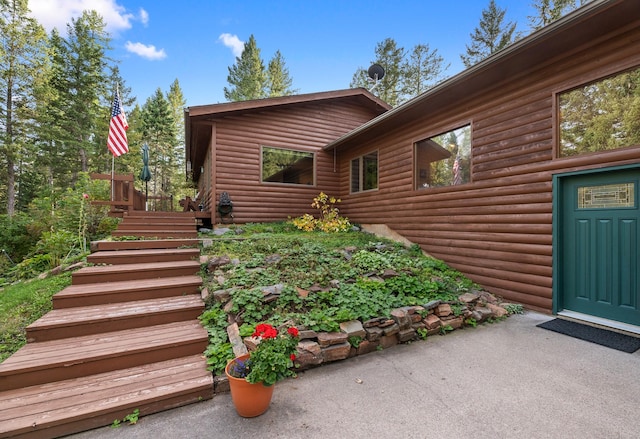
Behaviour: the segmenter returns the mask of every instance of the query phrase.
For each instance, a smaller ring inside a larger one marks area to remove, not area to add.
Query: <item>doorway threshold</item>
[[[598,326],[624,333],[629,333],[640,337],[640,326],[637,326],[625,323],[576,312],[568,310],[564,310],[557,313],[558,317],[565,318]]]

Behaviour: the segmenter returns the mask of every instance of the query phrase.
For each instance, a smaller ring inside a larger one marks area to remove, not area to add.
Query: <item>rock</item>
[[[265,258],[264,262],[267,264],[276,264],[281,261],[282,257],[278,254],[273,254],[266,257]]]
[[[481,315],[480,319],[475,319],[478,321],[476,322],[481,322],[493,316],[493,313],[489,308],[485,307],[476,307],[473,314],[478,313]]]
[[[425,324],[427,329],[431,330],[438,329],[442,326],[442,323],[439,317],[438,317],[434,314],[429,314],[423,321]]]
[[[445,326],[449,326],[453,329],[458,329],[462,327],[464,323],[464,320],[462,316],[451,318],[442,320],[442,325]]]
[[[207,287],[204,287],[201,291],[201,297],[203,301],[206,301],[209,296],[209,291]]]
[[[261,293],[262,291],[263,296],[266,297],[272,295],[279,296],[283,290],[284,286],[283,284],[276,284],[266,287],[262,288]]]
[[[317,342],[310,340],[302,340],[298,343],[297,348],[298,352],[304,351],[309,352],[315,355],[320,355],[322,350],[320,346]]]
[[[381,276],[383,279],[387,279],[391,278],[399,276],[398,275],[398,274],[395,270],[389,269],[384,269],[384,270]]]
[[[377,326],[375,327],[366,328],[366,334],[367,332],[366,339],[369,341],[373,342],[378,341],[383,334],[383,329]]]
[[[380,342],[376,341],[362,340],[359,345],[357,349],[357,355],[361,355],[373,352],[377,350]]]
[[[398,325],[400,330],[403,330],[409,328],[411,324],[411,319],[408,314],[406,310],[399,308],[400,309],[395,309],[390,312],[391,316],[395,321]]]
[[[433,300],[422,306],[427,310],[431,310],[436,308],[441,304],[441,300]]]
[[[493,316],[497,318],[501,318],[506,316],[508,315],[508,311],[504,308],[498,305],[493,304],[491,303],[487,303],[487,308],[491,310],[493,314]]]
[[[245,337],[243,341],[244,344],[248,350],[249,351],[254,351],[260,343],[260,338],[251,336],[249,337]]]
[[[379,344],[383,349],[387,349],[396,345],[397,345],[398,341],[397,336],[395,335],[391,335],[387,336],[384,336],[380,338],[380,340]]]
[[[336,344],[322,348],[322,355],[324,362],[330,362],[345,359],[348,357],[351,349],[351,345],[347,342]]]
[[[298,293],[299,297],[303,298],[307,298],[309,294],[309,291],[307,290],[301,289],[303,288],[296,287],[296,289]]]
[[[470,303],[475,302],[479,299],[479,295],[478,295],[474,293],[468,292],[458,297],[459,301],[466,304]]]
[[[366,328],[376,327],[387,320],[386,318],[374,318],[363,322],[363,327]]]
[[[321,332],[317,334],[318,343],[319,343],[321,347],[327,347],[333,345],[341,344],[347,342],[348,337],[346,333],[338,332],[333,332],[329,333],[325,332]]]
[[[228,314],[232,312],[231,311],[233,308],[233,300],[229,300],[225,305],[223,308],[223,311]]]
[[[382,328],[383,330],[383,334],[384,336],[388,336],[397,334],[400,330],[400,326],[399,325],[394,323],[393,325]]]
[[[239,329],[237,323],[233,323],[227,327],[227,332],[235,357],[239,357],[239,356],[247,354],[248,352],[247,348],[243,342],[242,338],[239,334]]]
[[[338,289],[340,286],[340,281],[338,280],[331,280],[329,283],[329,287],[332,289]]]
[[[219,227],[221,228],[216,228],[213,233],[216,235],[222,235],[230,231],[230,229],[225,227]]]
[[[384,320],[380,322],[378,326],[382,328],[395,324],[395,320],[393,319],[384,319]]]
[[[217,283],[222,286],[226,281],[226,278],[224,276],[220,275],[214,278]]]
[[[317,334],[315,331],[311,330],[300,330],[299,333],[299,339],[302,340],[311,339],[315,339],[317,338]]]
[[[408,329],[406,329],[399,331],[398,336],[398,340],[401,344],[402,343],[409,341],[415,338],[417,334],[415,330],[411,328]]]
[[[212,246],[213,244],[213,240],[211,239],[202,239],[201,241],[203,248],[208,248]]]
[[[439,317],[445,317],[450,315],[453,314],[452,307],[448,304],[440,304],[435,310],[435,314]]]
[[[230,290],[226,290],[222,289],[221,290],[217,290],[212,293],[213,296],[216,301],[221,303],[225,303],[230,300],[231,296]]]
[[[230,264],[231,261],[229,256],[225,255],[221,256],[214,256],[210,257],[207,263],[207,268],[209,272],[213,272],[216,269],[220,267],[225,265]]]
[[[86,264],[84,261],[80,261],[70,265],[65,268],[64,269],[65,272],[73,271],[77,269],[79,269],[87,265]]]
[[[363,327],[362,323],[358,320],[353,320],[349,321],[340,323],[340,328],[342,332],[346,333],[348,338],[353,337],[359,337],[363,338],[366,337],[366,332]]]
[[[486,291],[479,292],[480,300],[486,303],[498,304],[498,299],[492,294]]]
[[[226,375],[219,375],[214,377],[214,381],[213,385],[214,387],[214,392],[215,394],[226,393],[230,392],[230,387],[228,379]]]

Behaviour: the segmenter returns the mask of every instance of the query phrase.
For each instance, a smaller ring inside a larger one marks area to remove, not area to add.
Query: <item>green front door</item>
[[[593,173],[562,178],[560,193],[559,249],[559,308],[640,326],[640,286],[639,279],[640,219],[639,196],[640,169],[629,169],[620,171]]]

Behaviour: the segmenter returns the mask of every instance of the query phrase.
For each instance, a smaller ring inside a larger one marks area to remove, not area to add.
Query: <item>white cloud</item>
[[[104,20],[106,24],[106,30],[111,33],[116,33],[122,30],[126,30],[131,28],[131,21],[135,18],[133,14],[127,12],[125,7],[118,4],[116,0],[28,0],[28,5],[31,12],[31,16],[35,18],[49,31],[56,27],[62,34],[66,34],[66,25],[70,23],[72,18],[79,18],[84,10],[95,10]]]
[[[219,36],[218,40],[222,42],[225,46],[231,48],[232,52],[233,52],[234,56],[239,57],[241,56],[244,49],[244,43],[235,35],[233,35],[228,33],[224,33]]]
[[[152,60],[160,60],[168,57],[164,49],[159,50],[153,45],[145,45],[139,42],[133,43],[128,40],[125,46],[128,51],[147,59]]]
[[[139,18],[143,25],[147,25],[149,21],[149,15],[147,11],[145,9],[141,8],[140,9],[139,14]]]

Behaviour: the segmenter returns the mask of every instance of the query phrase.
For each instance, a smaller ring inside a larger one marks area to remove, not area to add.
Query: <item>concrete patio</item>
[[[633,438],[640,438],[640,351],[630,354],[611,349],[538,328],[537,324],[553,317],[532,312],[509,317],[506,321],[453,332],[445,336],[432,336],[426,341],[403,345],[300,373],[298,378],[278,383],[269,412],[257,418],[245,419],[236,415],[229,394],[218,395],[212,400],[141,418],[136,426],[123,425],[116,429],[108,427],[70,436],[74,439],[185,438],[302,438],[307,439],[392,437],[415,438]]]

